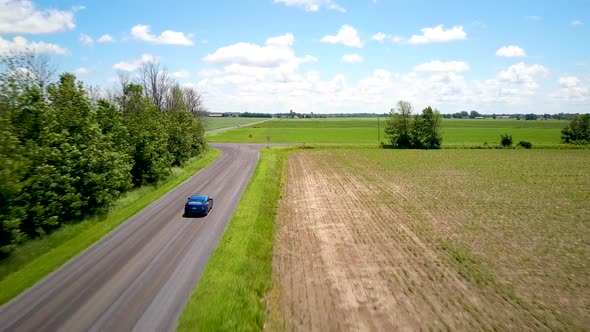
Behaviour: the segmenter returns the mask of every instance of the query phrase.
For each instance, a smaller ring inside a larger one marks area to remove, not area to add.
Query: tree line
[[[156,183],[170,174],[172,167],[181,165],[204,151],[206,144],[204,137],[204,122],[201,116],[205,111],[201,95],[195,90],[182,87],[170,78],[166,70],[157,63],[144,64],[135,80],[120,74],[120,88],[101,97],[95,89],[85,87],[73,74],[63,73],[54,82],[54,71],[49,65],[47,59],[35,54],[15,54],[1,57],[0,88],[0,258],[10,254],[17,244],[52,231],[67,223],[78,222],[91,215],[106,211],[124,193],[132,188]]]

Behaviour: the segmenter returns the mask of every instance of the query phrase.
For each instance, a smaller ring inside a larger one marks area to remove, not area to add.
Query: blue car
[[[185,216],[192,215],[207,215],[213,207],[213,199],[207,196],[199,195],[194,195],[189,197],[185,205],[184,212]]]

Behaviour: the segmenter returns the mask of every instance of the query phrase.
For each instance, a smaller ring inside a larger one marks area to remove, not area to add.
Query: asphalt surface
[[[227,127],[218,129],[210,130],[206,131],[206,134],[213,134],[222,132],[235,129],[237,128],[244,127],[252,126],[269,121],[272,119],[270,118],[264,120],[256,122],[243,124],[231,126],[232,127]]]
[[[173,330],[191,292],[198,281],[257,165],[261,145],[251,144],[210,144],[224,151],[222,156],[212,164],[131,218],[97,243],[25,292],[0,308],[0,331],[168,331]],[[187,197],[194,194],[204,194],[214,198],[214,206],[209,215],[202,218],[183,218],[183,208]]]

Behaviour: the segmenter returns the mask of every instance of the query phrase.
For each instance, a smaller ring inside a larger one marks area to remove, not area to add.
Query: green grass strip
[[[260,160],[252,179],[241,199],[225,232],[207,265],[185,308],[176,330],[183,331],[261,331],[265,320],[265,296],[271,285],[274,229],[277,203],[281,193],[281,187],[286,156],[296,148],[265,148],[261,150]]]
[[[114,207],[104,217],[94,217],[77,224],[67,225],[43,238],[27,242],[17,249],[12,255],[0,262],[0,304],[4,304],[21,293],[80,253],[138,212],[192,176],[199,170],[210,164],[222,154],[220,150],[209,148],[201,158],[192,160],[181,168],[175,168],[166,181],[155,187],[144,187],[130,192],[120,199]]]

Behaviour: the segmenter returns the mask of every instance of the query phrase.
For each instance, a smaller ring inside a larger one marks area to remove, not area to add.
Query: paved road
[[[0,308],[0,331],[160,331],[173,330],[191,292],[233,213],[258,161],[260,145],[228,144],[211,144],[224,152],[219,159],[127,221],[100,241],[37,284],[19,297]],[[208,194],[215,199],[214,208],[206,218],[182,218],[183,203],[190,194]]]
[[[243,127],[253,126],[258,124],[266,122],[272,120],[272,118],[269,118],[264,120],[256,122],[243,124],[222,128],[211,130],[206,131],[206,134],[213,134],[222,132],[238,128]]]

